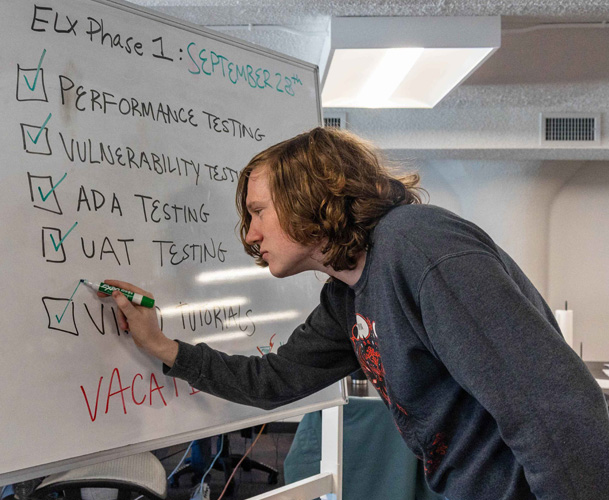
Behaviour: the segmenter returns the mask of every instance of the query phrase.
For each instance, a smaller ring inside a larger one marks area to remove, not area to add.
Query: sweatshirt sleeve
[[[428,344],[456,381],[480,403],[496,420],[502,437],[522,466],[533,493],[541,500],[569,499],[574,500],[609,499],[609,417],[602,391],[583,363],[548,320],[530,301],[511,278],[499,260],[492,255],[478,252],[446,257],[428,270],[419,287],[419,301]]]
[[[345,329],[344,307],[329,297],[328,284],[322,291],[320,303],[303,324],[296,328],[287,342],[275,353],[259,356],[230,355],[211,348],[204,343],[193,345],[179,341],[179,352],[172,369],[164,365],[164,374],[186,380],[192,387],[236,403],[270,409],[301,399],[339,380],[359,367]]]

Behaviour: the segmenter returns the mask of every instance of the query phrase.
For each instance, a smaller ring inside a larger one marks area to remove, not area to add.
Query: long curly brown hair
[[[354,268],[359,254],[369,248],[371,232],[383,216],[392,208],[399,205],[421,203],[418,173],[401,176],[392,175],[380,153],[375,147],[353,134],[339,129],[319,127],[275,145],[256,155],[241,172],[236,193],[236,204],[240,219],[240,235],[245,251],[262,266],[268,265],[261,259],[258,245],[249,245],[245,239],[250,227],[251,217],[246,207],[247,190],[249,177],[256,168],[263,167],[268,170],[270,190],[281,227],[291,239],[305,245],[314,245],[322,242],[323,264],[337,271]]]

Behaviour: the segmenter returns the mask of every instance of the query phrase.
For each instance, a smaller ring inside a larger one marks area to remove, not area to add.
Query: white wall
[[[583,345],[583,359],[593,361],[609,361],[609,162],[586,162],[583,167],[560,191],[554,199],[550,209],[550,243],[549,266],[550,282],[548,298],[552,307],[564,307],[564,301],[568,300],[569,308],[574,310],[574,342],[579,352],[580,341]]]

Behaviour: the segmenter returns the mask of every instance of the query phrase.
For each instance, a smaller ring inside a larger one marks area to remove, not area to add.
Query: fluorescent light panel
[[[382,107],[391,97],[400,84],[413,67],[423,52],[424,48],[393,48],[391,49],[381,49],[374,55],[378,57],[378,62],[368,78],[365,82],[357,97],[357,101],[366,103],[366,107]]]
[[[322,92],[322,107],[401,108],[432,108],[479,65],[494,50],[493,46],[485,48],[430,48],[370,49],[335,49]],[[362,79],[362,72],[366,77]]]

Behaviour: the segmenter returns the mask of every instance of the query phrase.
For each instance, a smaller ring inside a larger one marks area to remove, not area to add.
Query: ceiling
[[[424,127],[429,138],[461,132],[464,119],[472,124],[469,139],[484,135],[486,143],[469,142],[469,148],[500,149],[505,137],[513,138],[510,148],[532,148],[540,111],[606,111],[609,117],[609,23],[609,0],[466,1],[460,0],[369,1],[364,0],[130,0],[134,3],[189,22],[207,27],[323,67],[322,49],[329,36],[329,22],[332,16],[467,16],[498,15],[502,17],[502,46],[458,88],[453,91],[432,110],[424,114],[411,110],[349,110],[350,119],[357,131],[379,142],[383,147],[411,149],[403,139],[413,137],[413,129]],[[496,138],[490,138],[487,134],[488,122],[497,128]],[[447,141],[437,143],[435,148],[452,147]],[[522,122],[528,120],[527,138],[523,134]],[[569,155],[558,155],[566,160]]]
[[[502,15],[502,47],[466,81],[470,85],[532,84],[609,80],[609,59],[606,55],[609,44],[609,24],[603,29],[600,24],[609,20],[609,0],[592,2],[583,0],[561,1],[556,0],[495,2],[487,1],[391,1],[341,0],[321,1],[284,0],[279,2],[268,0],[132,0],[132,2],[193,23],[208,27],[315,64],[320,65],[324,43],[329,36],[329,21],[332,16],[458,16]],[[571,26],[575,23],[581,23],[581,27]]]
[[[190,21],[205,25],[209,18],[212,22],[231,23],[299,24],[303,18],[309,17],[314,18],[336,16],[452,16],[499,15],[517,18],[534,18],[543,22],[562,20],[567,21],[602,21],[606,18],[609,7],[605,1],[567,0],[554,0],[470,1],[466,0],[456,1],[441,0],[435,1],[395,1],[339,0],[329,1],[311,0],[307,1],[293,0],[138,0],[134,3],[169,12],[173,9],[176,16],[180,11],[190,11]]]

